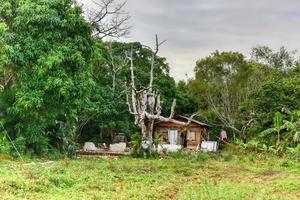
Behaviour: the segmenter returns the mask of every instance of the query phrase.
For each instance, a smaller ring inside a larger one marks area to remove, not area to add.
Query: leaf
[[[259,142],[255,140],[252,140],[247,143],[250,145],[256,146],[260,143]]]
[[[258,148],[259,150],[267,152],[265,151],[268,151],[268,146],[265,144],[262,145],[262,146]]]
[[[293,138],[295,142],[300,142],[300,131],[298,131],[294,134],[294,138]]]
[[[294,132],[296,131],[297,127],[298,126],[294,123],[286,120],[282,121],[284,122],[283,128],[287,128],[286,129],[291,131]]]
[[[276,132],[276,129],[274,128],[270,128],[268,129],[267,129],[259,133],[260,138],[261,137],[264,137]]]
[[[274,123],[274,127],[277,129],[275,130],[280,130],[282,125],[282,114],[280,112],[276,112],[274,118],[273,117]]]

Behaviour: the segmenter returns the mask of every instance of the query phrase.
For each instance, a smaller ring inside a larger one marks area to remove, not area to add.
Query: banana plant
[[[294,135],[294,141],[298,143],[300,143],[300,110],[299,110],[295,112],[294,115],[296,119],[294,123],[295,125],[294,129],[293,130],[295,134]]]
[[[275,113],[274,120],[273,118],[274,123],[273,127],[265,130],[260,133],[260,136],[263,137],[267,136],[270,134],[276,133],[277,135],[276,146],[277,148],[280,144],[280,134],[282,130],[284,130],[288,131],[293,134],[294,134],[293,138],[295,142],[299,143],[300,141],[300,111],[298,111],[294,113],[292,118],[291,121],[285,120],[283,120],[281,113],[277,112]]]
[[[284,121],[286,128],[287,131],[289,131],[294,134],[293,139],[295,142],[299,143],[300,141],[300,137],[299,124],[297,122],[285,121]]]
[[[272,128],[267,129],[263,131],[259,134],[261,138],[262,137],[265,137],[271,134],[273,134],[275,133],[277,137],[276,142],[276,146],[277,148],[280,144],[280,138],[281,140],[280,133],[283,129],[286,129],[286,125],[283,121],[283,118],[281,113],[280,112],[276,112],[274,117],[273,119],[273,123],[274,123]]]
[[[294,135],[294,141],[298,143],[300,143],[300,131],[297,131]]]
[[[260,132],[259,136],[261,137],[265,137],[271,134],[274,134],[274,132],[277,136],[276,142],[276,146],[277,148],[280,144],[280,134],[281,130],[285,129],[286,127],[284,123],[283,124],[282,116],[280,112],[276,112],[274,117],[273,119],[273,123],[274,123],[272,128],[269,128],[261,132]]]

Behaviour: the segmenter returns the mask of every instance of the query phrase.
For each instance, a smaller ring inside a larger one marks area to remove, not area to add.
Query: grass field
[[[265,155],[246,154],[242,155],[232,155],[227,153],[213,155],[201,154],[194,156],[176,156],[158,159],[122,158],[81,158],[73,160],[67,159],[56,161],[21,163],[13,161],[0,161],[0,199],[7,199],[121,199],[243,199],[300,199],[300,164],[296,161]]]

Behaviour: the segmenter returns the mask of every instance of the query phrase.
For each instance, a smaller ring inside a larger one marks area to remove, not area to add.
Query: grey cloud
[[[190,78],[193,74],[193,70],[196,60],[209,54],[217,49],[227,51],[227,50],[240,51],[247,55],[253,46],[260,45],[267,45],[273,48],[278,48],[283,45],[291,49],[296,49],[299,47],[297,43],[300,38],[300,28],[298,25],[300,18],[300,1],[296,0],[193,0],[127,0],[126,10],[132,15],[131,22],[133,26],[130,38],[124,39],[126,41],[139,41],[148,45],[153,45],[154,39],[154,35],[157,33],[161,39],[168,39],[167,43],[161,48],[160,55],[165,56],[170,64],[171,70],[171,74],[177,80],[185,78],[185,73],[189,73]],[[91,5],[91,0],[80,0],[87,6]]]

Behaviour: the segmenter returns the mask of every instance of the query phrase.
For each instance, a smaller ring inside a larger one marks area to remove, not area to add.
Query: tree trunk
[[[114,71],[112,74],[112,83],[113,91],[115,91],[116,83],[116,74]]]
[[[279,147],[280,143],[280,130],[279,132],[278,130],[277,135],[276,147]]]
[[[112,128],[109,128],[109,131],[110,143],[114,142],[113,141],[113,132]]]
[[[133,49],[125,56],[130,60],[131,82],[131,103],[127,93],[126,96],[126,102],[128,106],[130,112],[135,118],[135,124],[141,128],[142,138],[142,143],[141,145],[144,152],[145,157],[148,151],[149,154],[153,149],[153,139],[154,121],[170,121],[178,123],[178,124],[187,125],[191,122],[191,118],[187,123],[180,122],[173,119],[174,111],[176,104],[176,99],[174,99],[171,109],[170,117],[165,117],[161,116],[162,104],[161,106],[160,95],[156,93],[153,89],[153,81],[154,77],[153,74],[156,55],[157,55],[159,46],[164,43],[164,41],[159,43],[157,35],[156,36],[156,46],[155,51],[152,52],[151,61],[150,79],[148,87],[143,87],[142,90],[137,90],[135,83],[134,71],[133,56]]]

